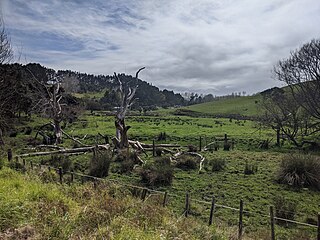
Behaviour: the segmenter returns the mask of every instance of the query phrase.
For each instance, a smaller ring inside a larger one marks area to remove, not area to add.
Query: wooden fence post
[[[189,217],[188,216],[190,205],[189,194],[187,191],[186,195],[185,208],[185,217]]]
[[[155,140],[153,139],[152,147],[153,151],[153,157],[155,157]]]
[[[30,161],[30,166],[32,170],[33,168],[33,163],[34,162]]]
[[[274,214],[273,206],[270,206],[270,215],[271,231],[271,239],[274,240],[275,240],[275,227],[274,229],[275,225]]]
[[[50,173],[51,169],[51,166],[48,166],[48,170]]]
[[[212,201],[210,212],[209,222],[209,226],[212,225],[213,221],[213,216],[215,208],[215,198],[213,194]]]
[[[59,175],[59,179],[61,185],[63,181],[63,176],[62,167],[59,167],[58,171]]]
[[[241,239],[242,238],[243,228],[243,201],[241,198],[240,202],[240,206],[239,217],[239,230],[238,239]]]
[[[22,159],[23,164],[24,168],[26,166],[26,162],[25,159]]]
[[[147,194],[147,190],[145,187],[142,192],[141,198],[144,202]]]
[[[69,173],[71,174],[70,179],[70,183],[73,183],[74,179],[74,172],[72,171]]]
[[[164,193],[163,203],[163,207],[165,207],[167,202],[167,192]]]
[[[8,162],[11,162],[12,158],[12,149],[8,149],[7,152]]]
[[[320,211],[318,214],[318,227],[317,240],[320,240]]]
[[[202,148],[202,137],[200,135],[199,142],[199,152],[201,152]]]

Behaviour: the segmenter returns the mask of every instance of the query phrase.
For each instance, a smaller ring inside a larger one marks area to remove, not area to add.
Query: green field
[[[214,115],[229,115],[231,114],[236,115],[251,116],[255,116],[259,114],[259,106],[258,104],[261,99],[260,93],[259,95],[249,96],[237,97],[233,98],[216,100],[215,101],[192,105],[187,107],[183,107],[180,109],[185,109],[200,113]]]
[[[173,195],[169,198],[168,207],[174,211],[178,217],[182,214],[184,206],[184,199],[186,191],[190,192],[191,199],[191,215],[206,224],[210,208],[210,204],[192,201],[194,199],[210,203],[212,195],[216,196],[217,204],[238,208],[240,199],[244,200],[244,209],[251,213],[244,216],[244,222],[246,237],[256,239],[264,239],[268,234],[269,225],[268,212],[269,206],[275,204],[278,199],[282,199],[284,206],[290,203],[295,205],[295,220],[306,223],[315,223],[319,209],[320,193],[311,189],[297,189],[276,182],[276,176],[282,159],[288,152],[295,152],[286,141],[282,148],[275,147],[275,133],[271,130],[262,128],[255,122],[248,120],[240,120],[221,118],[175,116],[165,115],[157,117],[151,116],[128,116],[126,123],[132,127],[128,133],[130,139],[138,140],[145,143],[151,143],[153,139],[156,143],[171,143],[180,144],[184,150],[187,145],[193,145],[199,149],[201,136],[202,147],[213,141],[217,141],[221,148],[217,151],[200,153],[206,158],[204,170],[199,175],[198,170],[182,170],[178,168],[174,168],[174,178],[171,187],[156,187],[155,189],[168,192]],[[97,134],[100,133],[111,137],[115,135],[114,117],[105,115],[99,112],[92,114],[87,113],[79,118],[76,122],[68,124],[64,130],[69,134],[79,139],[86,144],[104,143],[104,139]],[[33,152],[27,144],[33,141],[36,131],[34,130],[29,136],[25,134],[25,126],[31,126],[36,129],[47,120],[40,118],[32,118],[33,122],[26,122],[17,127],[18,133],[16,137],[6,137],[7,148],[11,147],[15,153]],[[283,224],[276,227],[278,239],[295,239],[302,234],[307,240],[315,236],[315,230],[309,227],[303,227],[291,224],[284,226]],[[217,208],[215,215],[215,226],[233,228],[237,225],[238,213],[228,209]],[[108,178],[114,179],[127,183],[144,186],[140,179],[139,168],[130,173],[120,174],[114,171],[116,165],[112,165]],[[82,155],[69,157],[72,163],[71,168],[87,174],[92,153]],[[228,139],[234,141],[234,148],[230,151],[222,151],[224,134],[228,135]],[[217,160],[223,160],[226,164],[225,168],[217,173],[212,171],[212,163]],[[263,150],[259,148],[260,141],[272,138],[269,150]],[[257,172],[251,175],[244,174],[245,164],[257,167]],[[155,161],[149,151],[147,156],[142,154],[141,158],[149,163]],[[45,157],[31,158],[35,162],[47,163],[51,158]],[[65,138],[63,146],[72,147],[77,146],[70,140]],[[158,141],[159,134],[166,132],[166,139]],[[1,155],[5,160],[5,150]],[[254,97],[247,97],[253,101]],[[28,157],[27,162],[32,160]]]

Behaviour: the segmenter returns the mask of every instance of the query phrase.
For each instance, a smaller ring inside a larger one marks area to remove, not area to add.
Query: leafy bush
[[[149,186],[164,186],[171,185],[174,176],[174,172],[173,167],[169,164],[162,164],[167,162],[167,159],[162,160],[158,159],[154,164],[148,164],[144,166],[140,172],[141,181],[145,183]]]
[[[258,171],[258,167],[257,165],[249,164],[247,160],[246,162],[244,172],[244,174],[249,175],[254,174]]]
[[[224,169],[226,165],[226,163],[225,159],[213,159],[212,162],[212,170],[213,172],[218,171],[220,171]]]
[[[280,183],[284,183],[292,186],[301,187],[313,187],[320,190],[320,158],[315,156],[303,154],[294,154],[296,155],[291,154],[284,157],[281,163],[277,178]]]
[[[108,176],[110,165],[112,160],[112,156],[111,152],[107,151],[105,151],[105,152],[97,154],[91,159],[89,171],[89,175],[102,178]]]
[[[197,162],[196,162],[194,157],[186,155],[181,155],[177,160],[177,162],[176,167],[177,167],[184,170],[192,169],[196,169],[197,167]]]

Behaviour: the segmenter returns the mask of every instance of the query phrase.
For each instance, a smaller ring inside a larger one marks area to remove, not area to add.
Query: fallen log
[[[179,148],[182,146],[175,144],[156,144],[155,147],[160,147],[160,148],[162,147],[166,148],[173,147]],[[141,143],[141,146],[145,148],[152,148],[153,146],[153,144],[151,144]]]
[[[107,150],[110,148],[110,145],[106,144],[108,145],[99,145],[87,147],[78,148],[70,149],[62,149],[54,151],[44,152],[38,152],[28,153],[17,155],[17,157],[30,157],[39,156],[50,155],[61,154],[80,153],[84,153],[89,151],[93,151],[95,148]]]
[[[81,145],[82,146],[88,146],[84,144],[79,140],[71,136],[64,131],[62,130],[60,131],[67,137],[77,143]],[[86,135],[85,136],[86,138]]]

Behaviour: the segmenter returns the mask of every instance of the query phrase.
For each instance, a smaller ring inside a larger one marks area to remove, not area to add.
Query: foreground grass
[[[125,239],[224,239],[217,235],[213,229],[200,224],[192,218],[177,218],[167,209],[162,207],[157,199],[150,199],[144,202],[133,197],[128,191],[109,185],[101,184],[95,190],[90,183],[82,185],[58,185],[54,183],[42,183],[39,178],[29,175],[23,175],[7,168],[3,168],[0,172],[0,239]]]

